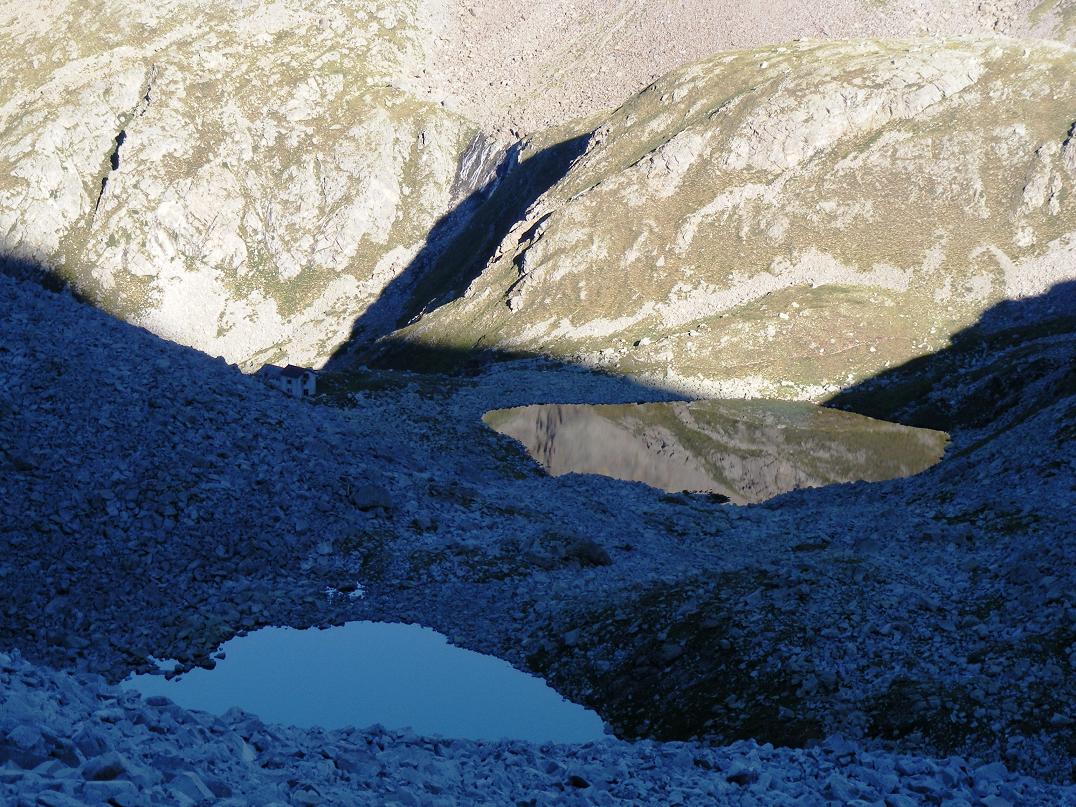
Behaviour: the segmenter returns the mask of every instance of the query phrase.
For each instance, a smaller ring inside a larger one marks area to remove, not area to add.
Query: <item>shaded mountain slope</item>
[[[1076,803],[1076,498],[1076,358],[1072,287],[1076,261],[1076,55],[1067,44],[999,39],[808,42],[721,54],[668,75],[616,110],[536,135],[516,150],[438,103],[426,70],[436,2],[121,3],[73,0],[0,8],[0,269],[71,283],[106,312],[0,274],[0,801],[99,799],[94,764],[125,765],[118,800],[185,803],[207,795],[191,776],[249,800],[479,801],[471,771],[497,772],[496,795],[601,803],[616,785],[625,799],[704,801],[917,803]],[[360,619],[413,620],[546,677],[560,692],[597,710],[623,742],[570,750],[438,742],[368,729],[331,733],[284,730],[235,713],[219,720],[117,694],[83,672],[115,681],[164,657],[208,668],[221,641],[265,625],[319,626]],[[668,400],[682,390],[822,399],[858,411],[953,431],[946,459],[915,478],[798,490],[760,506],[738,507],[595,476],[546,477],[515,443],[481,424],[486,411],[541,402],[572,404]],[[385,362],[471,363],[468,376],[373,370],[326,372],[316,401],[293,401],[206,352],[242,362],[321,362],[349,339],[356,348],[417,311],[425,315],[380,343]],[[1066,0],[1041,4],[1028,24],[1063,34],[1072,9]],[[981,4],[975,15],[1016,20],[1034,9],[1025,2]],[[447,748],[460,759],[447,772],[431,761]]]
[[[212,360],[41,289],[4,278],[3,356],[0,401],[4,417],[0,577],[9,597],[0,617],[0,640],[37,662],[98,671],[112,678],[152,667],[151,656],[204,665],[219,641],[266,623],[305,626],[365,618],[421,621],[462,644],[543,673],[561,692],[596,708],[622,737],[759,739],[797,745],[838,732],[917,753],[961,753],[978,762],[996,760],[1054,780],[1071,780],[1073,675],[1072,495],[1072,395],[1059,383],[1074,361],[1071,334],[1050,342],[1036,384],[1061,390],[1051,402],[1033,396],[1019,421],[989,441],[982,430],[956,429],[950,458],[917,478],[801,491],[762,506],[736,508],[592,476],[543,477],[515,444],[481,425],[484,411],[535,401],[614,402],[668,397],[629,382],[555,364],[504,362],[468,379],[394,374],[326,379],[333,408],[293,401]],[[365,586],[365,600],[330,595],[357,584]]]

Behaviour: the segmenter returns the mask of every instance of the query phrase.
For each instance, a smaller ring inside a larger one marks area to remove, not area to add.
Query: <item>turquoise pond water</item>
[[[434,630],[414,625],[356,622],[328,629],[265,628],[223,644],[224,656],[213,670],[196,669],[169,681],[162,675],[131,676],[122,685],[148,695],[164,695],[181,706],[219,714],[237,706],[269,722],[330,729],[379,723],[389,729],[409,728],[419,734],[480,740],[513,739],[541,742],[585,742],[605,738],[603,723],[596,713],[565,700],[540,679],[517,670],[503,660],[455,647]]]

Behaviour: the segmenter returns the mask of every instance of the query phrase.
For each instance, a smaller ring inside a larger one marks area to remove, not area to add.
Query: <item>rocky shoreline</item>
[[[1052,787],[1012,773],[997,763],[974,766],[957,757],[941,760],[871,751],[835,736],[811,749],[784,749],[748,741],[717,748],[691,743],[622,742],[613,739],[579,746],[470,741],[425,737],[373,727],[327,732],[266,724],[237,708],[221,716],[185,711],[162,697],[144,698],[108,687],[100,677],[55,672],[29,664],[16,655],[0,654],[0,800],[18,807],[72,807],[89,804],[134,805],[315,805],[330,804],[450,807],[454,805],[611,805],[620,803],[746,805],[884,804],[888,807],[910,807],[925,803],[1003,805],[1076,803],[1076,789]]]

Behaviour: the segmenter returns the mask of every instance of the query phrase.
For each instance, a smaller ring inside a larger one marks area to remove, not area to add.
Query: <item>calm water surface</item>
[[[762,501],[794,489],[842,482],[877,481],[916,474],[940,461],[949,437],[943,432],[908,427],[807,403],[753,400],[708,400],[704,401],[616,405],[538,405],[491,411],[482,418],[490,428],[518,440],[550,474],[588,473],[641,482],[672,492],[687,491],[716,493],[740,504]]]
[[[330,729],[379,723],[386,727],[457,738],[494,740],[504,738],[545,742],[585,742],[604,738],[603,723],[595,713],[565,700],[539,678],[522,673],[503,660],[451,646],[443,635],[420,626],[369,622],[356,622],[328,629],[265,628],[224,644],[225,657],[214,670],[197,669],[169,681],[160,675],[133,676],[122,684],[148,695],[164,695],[184,707],[221,714],[235,705],[269,722]]]

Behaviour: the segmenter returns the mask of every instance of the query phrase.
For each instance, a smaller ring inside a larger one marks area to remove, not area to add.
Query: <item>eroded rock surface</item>
[[[8,4],[0,44],[0,240],[4,257],[36,261],[50,267],[110,312],[204,352],[255,365],[269,361],[318,364],[349,336],[353,321],[406,268],[437,221],[473,190],[460,162],[478,133],[474,125],[425,98],[420,86],[428,46],[427,9],[417,1],[366,3],[330,2],[311,9],[307,3],[115,3],[83,0],[48,4],[30,14],[22,3]],[[389,327],[398,301],[382,300],[381,315]]]
[[[1076,175],[1071,165],[1076,94],[1076,52],[1061,44],[972,39],[947,42],[800,44],[718,55],[662,79],[608,117],[594,131],[587,152],[506,236],[464,298],[442,307],[400,335],[423,344],[462,349],[475,346],[546,353],[637,375],[666,388],[733,396],[814,397],[936,348],[999,299],[1030,297],[1076,275]]]

